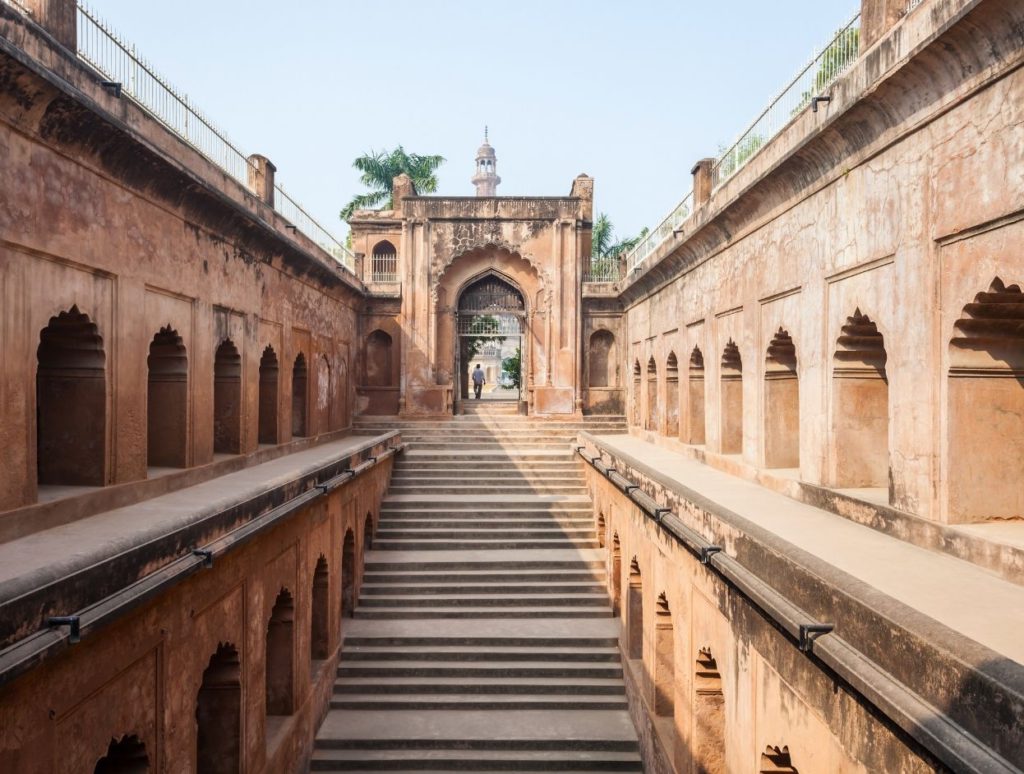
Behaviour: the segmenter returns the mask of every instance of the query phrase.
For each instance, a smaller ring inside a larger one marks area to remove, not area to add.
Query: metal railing
[[[253,167],[247,155],[231,142],[224,133],[161,76],[137,52],[134,46],[121,38],[100,20],[95,13],[79,0],[77,4],[77,54],[115,88],[129,97],[190,146],[251,191],[250,174]],[[349,272],[354,271],[354,258],[349,250],[279,186],[275,186],[275,210],[330,255]]]
[[[725,152],[718,158],[712,169],[713,187],[718,187],[745,165],[765,145],[810,104],[815,97],[822,96],[824,91],[847,70],[860,54],[860,12],[858,11],[787,85]]]
[[[629,271],[633,271],[645,259],[670,237],[692,213],[693,195],[692,189],[664,220],[654,229],[647,234],[627,255],[626,262]]]
[[[398,282],[398,257],[396,253],[374,253],[371,258],[371,281],[375,283],[394,283]]]
[[[800,71],[725,151],[716,160],[712,168],[712,188],[719,187],[747,163],[792,120],[811,104],[812,98],[819,96],[853,64],[860,52],[860,15],[859,10]],[[632,272],[652,253],[670,238],[692,211],[692,190],[663,221],[627,255],[627,269]]]
[[[598,283],[617,282],[624,276],[624,264],[621,255],[610,257],[592,257],[589,264],[585,268],[583,274],[583,282],[594,282]]]

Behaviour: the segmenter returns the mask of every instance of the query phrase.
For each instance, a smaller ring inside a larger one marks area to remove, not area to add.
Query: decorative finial
[[[487,142],[487,124],[484,124],[484,142]]]

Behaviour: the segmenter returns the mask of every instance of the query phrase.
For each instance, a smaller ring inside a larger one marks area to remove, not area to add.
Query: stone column
[[[694,208],[695,210],[707,204],[710,199],[713,185],[712,174],[714,164],[717,159],[711,158],[705,158],[698,161],[691,170],[691,174],[693,177],[693,188]]]
[[[258,154],[254,154],[248,157],[249,164],[248,169],[248,183],[250,188],[257,197],[272,209],[274,205],[275,181],[276,166],[267,158]]]
[[[21,4],[26,7],[34,20],[59,42],[63,46],[73,51],[77,51],[77,7],[76,0],[21,0]]]

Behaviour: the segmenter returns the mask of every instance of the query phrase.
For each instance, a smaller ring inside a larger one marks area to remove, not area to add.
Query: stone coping
[[[835,633],[816,640],[811,658],[838,670],[845,681],[926,747],[936,740],[947,751],[962,747],[973,734],[976,753],[987,759],[994,752],[1021,766],[1024,762],[1024,628],[1024,589],[969,563],[920,548],[722,472],[635,437],[601,437],[582,432],[581,439],[658,504],[672,508],[674,519],[723,549],[728,562],[754,575],[762,586],[819,620],[835,623]],[[992,758],[992,771],[1008,771],[998,758]],[[709,563],[718,570],[717,554]],[[732,586],[728,572],[721,575]]]
[[[0,643],[8,648],[0,653],[0,680],[7,665],[4,661],[19,640],[43,629],[49,616],[72,615],[156,576],[175,563],[187,559],[186,574],[202,564],[203,558],[191,555],[194,547],[206,548],[220,539],[219,553],[229,550],[265,527],[324,496],[320,486],[334,478],[336,486],[383,462],[383,458],[401,449],[401,435],[394,431],[376,436],[356,436],[324,444],[183,489],[43,531],[0,545]]]
[[[1011,582],[1024,586],[1024,524],[1008,522],[989,523],[945,524],[896,509],[889,505],[865,499],[857,489],[838,490],[798,479],[795,471],[759,468],[745,461],[738,455],[725,455],[708,451],[702,446],[694,446],[661,436],[655,432],[633,430],[631,436],[741,479],[750,481],[802,503],[821,509],[911,544],[955,557],[984,568]]]
[[[73,493],[0,512],[0,544],[38,532],[166,494],[312,448],[351,437],[379,435],[386,431],[351,427],[311,437],[301,437],[275,445],[260,445],[255,451],[229,455],[219,454],[210,462],[185,468],[166,469],[159,475],[144,479],[108,484],[104,486],[75,488]]]

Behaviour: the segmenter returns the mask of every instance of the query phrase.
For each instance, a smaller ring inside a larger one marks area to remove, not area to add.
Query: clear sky
[[[263,153],[277,165],[280,184],[339,237],[347,231],[336,213],[360,187],[350,161],[363,152],[403,144],[409,152],[445,155],[438,194],[472,195],[473,157],[488,123],[505,195],[566,195],[575,176],[583,171],[596,178],[596,208],[609,214],[620,237],[657,224],[689,188],[692,163],[733,140],[810,57],[859,8],[859,0],[636,0],[618,3],[607,0],[390,0],[383,2],[340,0],[177,0],[172,4],[141,0],[92,0],[91,8],[209,116],[246,153]]]

